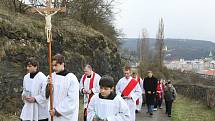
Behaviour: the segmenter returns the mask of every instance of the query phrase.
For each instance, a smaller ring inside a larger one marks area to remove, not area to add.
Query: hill
[[[24,63],[27,57],[35,56],[39,60],[40,66],[40,70],[47,74],[48,70],[47,57],[47,46],[46,37],[44,31],[45,27],[44,22],[45,24],[44,18],[39,15],[31,14],[32,13],[24,14],[16,13],[0,8],[0,107],[1,111],[6,112],[15,113],[19,112],[22,106],[22,102],[20,96],[22,89],[22,81],[23,77],[26,72]],[[121,60],[117,48],[117,40],[112,40],[105,36],[101,33],[89,27],[85,26],[79,22],[68,17],[62,17],[57,15],[52,19],[53,25],[53,55],[57,53],[61,53],[65,55],[66,61],[66,68],[75,74],[79,80],[83,72],[81,66],[88,63],[92,65],[93,69],[101,75],[105,74],[109,74],[113,76],[116,80],[121,76]]]
[[[170,59],[170,60],[174,59],[178,59],[183,58],[189,60],[193,59],[202,58],[208,57],[210,51],[212,51],[213,54],[215,54],[215,43],[208,41],[199,40],[181,39],[171,39],[167,38],[164,42],[168,49],[168,50],[166,53],[167,56],[166,59]],[[129,50],[136,51],[137,44],[138,38],[124,38],[120,40],[121,46],[121,48],[129,48]],[[153,38],[149,38],[150,48],[153,49],[156,41],[157,40]]]

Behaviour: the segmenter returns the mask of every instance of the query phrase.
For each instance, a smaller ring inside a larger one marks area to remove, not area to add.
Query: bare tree
[[[138,58],[140,62],[143,61],[142,52],[143,48],[142,47],[143,43],[142,45],[143,41],[143,40],[140,34],[138,41],[137,42],[137,52]]]
[[[17,12],[25,12],[29,7],[23,4],[25,0],[0,0],[0,6],[6,9],[9,9],[10,11]]]
[[[156,43],[155,48],[156,46],[156,51],[155,60],[161,70],[162,70],[163,66],[164,54],[164,25],[163,18],[161,18],[159,22],[159,26],[158,31],[156,37]]]
[[[90,26],[96,30],[99,31],[108,37],[117,36],[118,33],[115,30],[115,28],[112,23],[113,23],[113,13],[112,8],[113,10],[113,4],[115,0],[72,0],[71,2],[70,0],[68,7],[67,5],[68,11],[68,15],[72,16],[75,19],[88,26]]]
[[[149,61],[149,43],[148,34],[146,29],[143,29],[142,34],[140,38],[137,43],[137,49],[139,50],[137,50],[140,62],[148,63]]]
[[[69,14],[73,16],[73,17],[77,19],[86,25],[90,25],[95,24],[102,19],[108,19],[109,21],[109,17],[112,16],[112,4],[114,0],[107,2],[107,0],[74,0],[70,2],[69,9]]]
[[[149,54],[150,56],[149,49],[149,41],[148,34],[146,29],[144,29],[142,33],[142,40],[143,38],[142,47],[142,51],[143,61],[146,63],[148,63],[150,58]]]

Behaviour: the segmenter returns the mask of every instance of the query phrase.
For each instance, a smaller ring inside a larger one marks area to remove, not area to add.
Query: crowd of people
[[[64,56],[60,54],[56,54],[52,60],[53,71],[51,77],[44,75],[39,69],[39,63],[33,58],[27,59],[26,66],[28,73],[24,76],[23,83],[22,99],[24,103],[20,117],[22,121],[49,121],[53,117],[54,121],[78,121],[79,109],[79,94],[83,95],[84,106],[83,119],[85,121],[136,121],[136,114],[141,112],[143,105],[147,105],[147,112],[150,116],[158,109],[162,109],[162,103],[164,97],[166,108],[166,112],[170,118],[171,116],[171,110],[173,101],[176,99],[176,91],[171,82],[160,79],[159,80],[154,76],[152,71],[148,71],[148,76],[144,78],[140,77],[137,72],[132,71],[130,67],[124,67],[124,76],[117,82],[109,75],[105,75],[101,76],[94,71],[90,65],[86,65],[83,69],[84,73],[79,82],[75,75],[67,70],[66,67]],[[50,107],[50,101],[54,102],[51,109]],[[50,93],[50,87],[52,91]]]

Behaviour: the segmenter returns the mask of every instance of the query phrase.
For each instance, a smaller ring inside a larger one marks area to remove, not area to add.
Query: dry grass
[[[0,121],[20,121],[19,116],[12,114],[7,114],[0,112]],[[83,121],[83,113],[84,109],[83,104],[83,96],[80,96],[79,111],[79,121]]]
[[[20,121],[19,117],[15,115],[9,114],[0,113],[0,121]]]
[[[214,109],[210,109],[205,105],[201,102],[200,101],[192,100],[188,98],[184,97],[180,95],[179,95],[176,101],[173,106],[173,114],[172,121],[215,121],[215,111]]]

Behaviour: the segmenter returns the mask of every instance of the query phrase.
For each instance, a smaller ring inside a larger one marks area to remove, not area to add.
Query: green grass
[[[175,103],[174,101],[173,108],[172,121],[215,121],[215,109],[209,109],[206,105],[199,101],[189,99],[189,98],[184,97],[180,95],[179,94]]]

